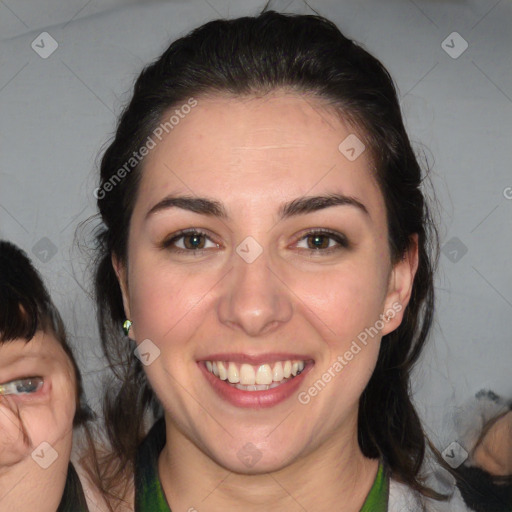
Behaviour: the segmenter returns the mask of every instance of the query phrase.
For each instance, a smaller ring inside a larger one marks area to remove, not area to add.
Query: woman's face
[[[390,258],[384,200],[372,174],[369,151],[362,151],[354,131],[316,99],[277,92],[260,99],[197,98],[197,104],[151,151],[145,161],[143,174],[130,226],[126,268],[113,260],[122,284],[126,313],[133,323],[131,334],[138,342],[149,380],[166,410],[167,420],[210,458],[236,472],[263,472],[277,469],[307,455],[325,442],[341,439],[356,442],[358,400],[375,368],[381,337],[399,326],[417,264],[412,253],[393,267]],[[237,377],[250,388],[235,388]],[[249,387],[260,382],[263,388]]]
[[[0,431],[2,435],[0,441],[0,468],[12,465],[32,456],[36,462],[40,462],[42,467],[50,463],[56,453],[65,458],[70,450],[74,416],[76,408],[76,378],[72,363],[59,342],[53,334],[37,331],[34,337],[28,342],[24,339],[18,339],[7,342],[0,343],[0,384],[8,393],[0,395]],[[50,448],[40,443],[49,443]]]

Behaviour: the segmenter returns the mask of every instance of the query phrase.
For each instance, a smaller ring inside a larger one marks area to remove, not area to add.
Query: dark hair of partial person
[[[49,334],[53,334],[62,347],[73,366],[76,378],[76,394],[77,406],[74,418],[74,426],[83,425],[91,416],[90,410],[83,406],[83,391],[81,375],[67,339],[65,327],[60,314],[52,301],[41,277],[24,251],[8,241],[0,240],[0,344],[20,339],[28,343],[39,330]]]
[[[131,467],[138,444],[146,433],[147,415],[158,409],[157,400],[146,379],[142,368],[121,328],[125,316],[120,288],[111,261],[112,254],[127,264],[127,245],[130,221],[144,164],[143,159],[113,186],[103,188],[143,145],[170,111],[193,98],[200,103],[202,97],[219,95],[229,98],[254,97],[281,90],[321,101],[353,127],[370,152],[376,176],[386,207],[390,251],[393,263],[398,262],[410,246],[412,235],[417,234],[419,261],[411,298],[400,327],[383,338],[376,368],[360,399],[358,440],[363,454],[371,458],[383,458],[393,477],[425,495],[441,498],[422,481],[421,470],[426,451],[426,437],[410,395],[410,374],[423,349],[433,320],[434,308],[433,276],[438,257],[438,234],[422,188],[427,177],[417,160],[404,126],[394,83],[384,66],[358,44],[344,36],[332,22],[320,16],[283,14],[265,10],[258,16],[208,22],[172,43],[157,60],[145,67],[136,80],[131,99],[120,116],[114,137],[101,157],[99,187],[105,192],[98,195],[97,205],[103,222],[96,232],[97,261],[95,283],[99,330],[104,351],[117,381],[117,387],[110,389],[105,400],[104,415],[113,451],[120,460],[119,471]]]
[[[463,464],[451,473],[456,477],[458,487],[465,504],[472,510],[476,512],[510,512],[512,509],[512,476],[499,476],[493,475],[478,467]]]

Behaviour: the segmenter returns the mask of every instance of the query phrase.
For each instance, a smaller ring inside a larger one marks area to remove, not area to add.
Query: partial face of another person
[[[198,104],[147,156],[130,225],[126,267],[113,260],[122,284],[126,313],[133,323],[131,335],[144,346],[147,375],[174,426],[211,459],[236,472],[264,472],[279,469],[344,436],[347,442],[356,442],[358,401],[376,365],[382,336],[398,327],[408,300],[416,265],[414,251],[394,266],[391,261],[384,199],[376,182],[369,150],[350,160],[338,148],[343,140],[358,133],[318,100],[280,91],[261,98],[236,99],[224,97],[197,98]],[[237,379],[250,388],[237,389]]]
[[[72,364],[64,350],[54,335],[38,331],[28,343],[23,338],[0,343],[0,431],[2,435],[0,441],[0,469],[14,465],[31,456],[32,452],[44,442],[48,442],[60,456],[67,457],[70,446],[76,403],[76,379]],[[43,450],[41,457],[49,456]]]

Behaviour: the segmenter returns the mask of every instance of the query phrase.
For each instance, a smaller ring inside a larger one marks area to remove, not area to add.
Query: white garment
[[[453,493],[448,501],[444,502],[422,497],[419,493],[410,489],[407,485],[400,483],[391,478],[390,482],[389,501],[388,512],[472,512],[465,504],[457,488],[453,487]]]
[[[424,464],[424,473],[430,476],[427,485],[443,494],[450,495],[450,499],[446,502],[425,498],[405,485],[390,479],[389,512],[473,512],[470,508],[466,506],[454,479],[446,470],[440,467],[433,457],[429,459],[428,454]],[[464,462],[469,466],[473,465],[471,454],[484,427],[489,421],[503,414],[512,408],[510,403],[488,390],[481,390],[459,408],[454,418],[454,423],[458,441],[469,454],[469,458]]]

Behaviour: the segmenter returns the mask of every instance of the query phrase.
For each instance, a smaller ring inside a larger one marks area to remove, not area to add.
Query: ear
[[[125,264],[113,253],[112,254],[111,259],[114,270],[121,290],[125,314],[127,319],[130,319],[131,317],[129,302],[129,298],[127,276],[127,268]]]
[[[418,234],[413,234],[410,238],[410,243],[409,247],[403,255],[402,259],[395,264],[391,272],[388,286],[388,290],[384,304],[383,318],[388,318],[381,332],[383,336],[395,330],[402,322],[405,309],[409,302],[412,293],[414,278],[417,271],[419,262],[418,251]]]

